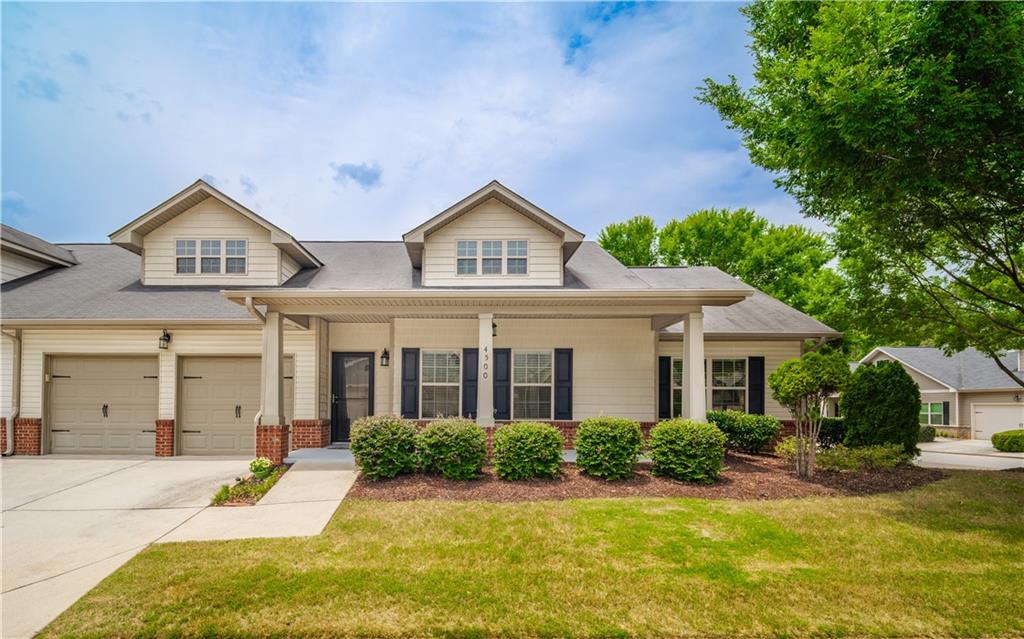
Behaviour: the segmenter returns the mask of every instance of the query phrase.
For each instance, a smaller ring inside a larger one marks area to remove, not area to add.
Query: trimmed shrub
[[[822,420],[818,438],[818,442],[821,447],[829,448],[843,443],[846,435],[846,425],[844,419],[840,417],[827,417]]]
[[[424,472],[439,474],[448,479],[465,480],[477,478],[481,472],[487,457],[486,435],[483,429],[472,421],[462,418],[446,418],[433,421],[416,435],[416,449],[421,468]]]
[[[787,461],[793,461],[796,456],[796,440],[794,436],[787,436],[777,443],[774,449],[775,454],[779,457]]]
[[[841,445],[819,451],[817,455],[817,464],[821,469],[834,471],[877,469],[889,469],[909,463],[911,457],[903,451],[903,447],[898,444],[884,444],[855,448],[851,448]]]
[[[1024,452],[1024,429],[1016,429],[1018,430],[1005,431],[993,434],[991,440],[994,447],[998,450],[1004,452]]]
[[[585,420],[578,426],[575,441],[578,467],[587,474],[609,480],[621,479],[632,476],[634,466],[642,446],[643,438],[639,423],[633,420],[611,417],[593,417]]]
[[[933,426],[927,425],[925,426],[921,426],[919,430],[918,439],[919,443],[927,442],[931,442],[935,439],[937,432]]]
[[[562,436],[558,429],[548,424],[532,422],[516,422],[500,428],[494,433],[493,450],[493,460],[497,474],[500,478],[508,480],[521,480],[542,477],[555,477],[559,472],[564,444]]]
[[[693,482],[709,484],[717,480],[723,461],[727,437],[714,424],[682,419],[673,419],[660,422],[651,430],[650,447],[651,455],[654,463],[652,471],[656,475]]]
[[[860,447],[891,443],[900,445],[906,454],[913,455],[918,451],[916,446],[919,432],[920,394],[919,387],[901,365],[895,362],[884,361],[858,367],[854,372],[840,399],[840,406],[847,428],[844,444],[849,447]]]
[[[771,415],[751,414],[732,410],[720,411],[714,410],[707,412],[707,419],[716,426],[726,437],[726,446],[730,449],[754,453],[762,451],[778,433],[781,427],[780,421]]]
[[[417,463],[415,440],[416,430],[412,422],[394,415],[381,415],[360,418],[353,424],[350,447],[356,462],[363,476],[371,480],[378,480],[392,478],[398,475],[415,472]]]

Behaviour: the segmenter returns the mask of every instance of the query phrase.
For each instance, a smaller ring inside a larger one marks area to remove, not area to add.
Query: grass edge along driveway
[[[1024,473],[956,472],[951,478],[909,492],[863,497],[744,502],[689,499],[613,499],[521,503],[344,501],[323,534],[313,538],[170,544],[151,547],[113,574],[44,630],[43,637],[198,636],[686,636],[1003,636],[1024,634],[1021,589],[1024,561]]]

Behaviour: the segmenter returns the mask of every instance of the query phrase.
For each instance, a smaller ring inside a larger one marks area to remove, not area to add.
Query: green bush
[[[885,361],[858,367],[840,397],[840,406],[847,428],[844,444],[849,447],[860,447],[883,444],[899,444],[906,454],[913,455],[917,452],[917,441],[919,432],[920,394],[919,387],[901,365],[895,362]]]
[[[517,422],[499,428],[494,435],[493,460],[498,477],[508,480],[519,480],[543,477],[555,477],[559,472],[564,444],[561,434],[558,429],[548,424],[533,422]]]
[[[276,465],[269,458],[261,457],[257,457],[252,460],[249,465],[249,470],[256,478],[261,480],[267,478],[273,471]]]
[[[1005,431],[993,434],[991,440],[993,445],[997,450],[1005,452],[1024,452],[1024,429],[1016,429],[1018,430]]]
[[[831,448],[820,450],[817,455],[817,464],[821,469],[835,471],[877,469],[889,469],[909,463],[911,458],[899,444],[886,444],[852,448],[840,444]]]
[[[727,437],[714,424],[682,419],[673,419],[660,422],[651,430],[650,447],[654,474],[692,482],[710,484],[717,480],[723,461]]]
[[[919,443],[927,442],[931,442],[935,439],[937,432],[933,426],[927,425],[925,426],[921,426],[919,430],[918,439]]]
[[[846,425],[844,419],[840,417],[827,417],[822,420],[819,432],[818,441],[819,446],[825,448],[829,448],[843,443],[846,435]]]
[[[465,480],[477,478],[481,472],[487,457],[486,435],[483,429],[472,421],[462,418],[446,418],[433,421],[416,435],[416,448],[421,468],[424,472],[439,474],[448,479]]]
[[[639,423],[629,419],[610,417],[595,417],[584,420],[578,427],[575,442],[577,458],[576,465],[587,474],[609,480],[620,479],[630,477],[643,443],[643,438]]]
[[[775,454],[779,457],[787,461],[793,461],[796,456],[796,440],[794,436],[787,436],[777,443],[774,449]]]
[[[771,415],[750,414],[739,411],[729,410],[714,410],[706,412],[708,421],[716,425],[721,432],[726,436],[726,446],[730,449],[754,453],[762,451],[778,433],[781,426],[780,421]]]
[[[415,472],[417,462],[415,442],[416,430],[412,422],[393,415],[360,417],[353,425],[350,444],[353,455],[363,476],[371,480],[378,480],[392,478],[400,474]]]

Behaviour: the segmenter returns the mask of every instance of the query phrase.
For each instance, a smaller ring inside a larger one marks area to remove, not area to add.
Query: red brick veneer
[[[311,420],[293,420],[291,427],[291,440],[290,449],[295,450],[301,448],[320,448],[327,447],[330,443],[330,419],[313,419]]]
[[[269,458],[274,464],[282,464],[288,452],[289,440],[289,428],[288,424],[280,425],[262,425],[256,425],[256,456]]]
[[[155,446],[154,455],[162,457],[172,456],[176,453],[174,444],[175,438],[175,420],[171,419],[159,419],[155,421],[156,427]]]
[[[14,421],[14,455],[41,455],[42,443],[42,418],[16,418]]]
[[[7,419],[4,417],[0,417],[0,452],[6,451],[7,447],[7,432],[6,425]]]

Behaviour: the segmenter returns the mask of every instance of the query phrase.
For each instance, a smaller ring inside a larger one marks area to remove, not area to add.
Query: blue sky
[[[751,165],[735,133],[727,130],[713,110],[693,100],[704,76],[725,79],[731,72],[749,84],[751,60],[739,5],[730,3],[652,4],[2,4],[2,182],[4,222],[55,241],[105,241],[107,234],[202,176],[301,239],[391,239],[495,178],[594,238],[603,225],[643,212],[661,222],[706,207],[752,207],[775,222],[802,222],[795,202],[773,186],[770,175]]]

